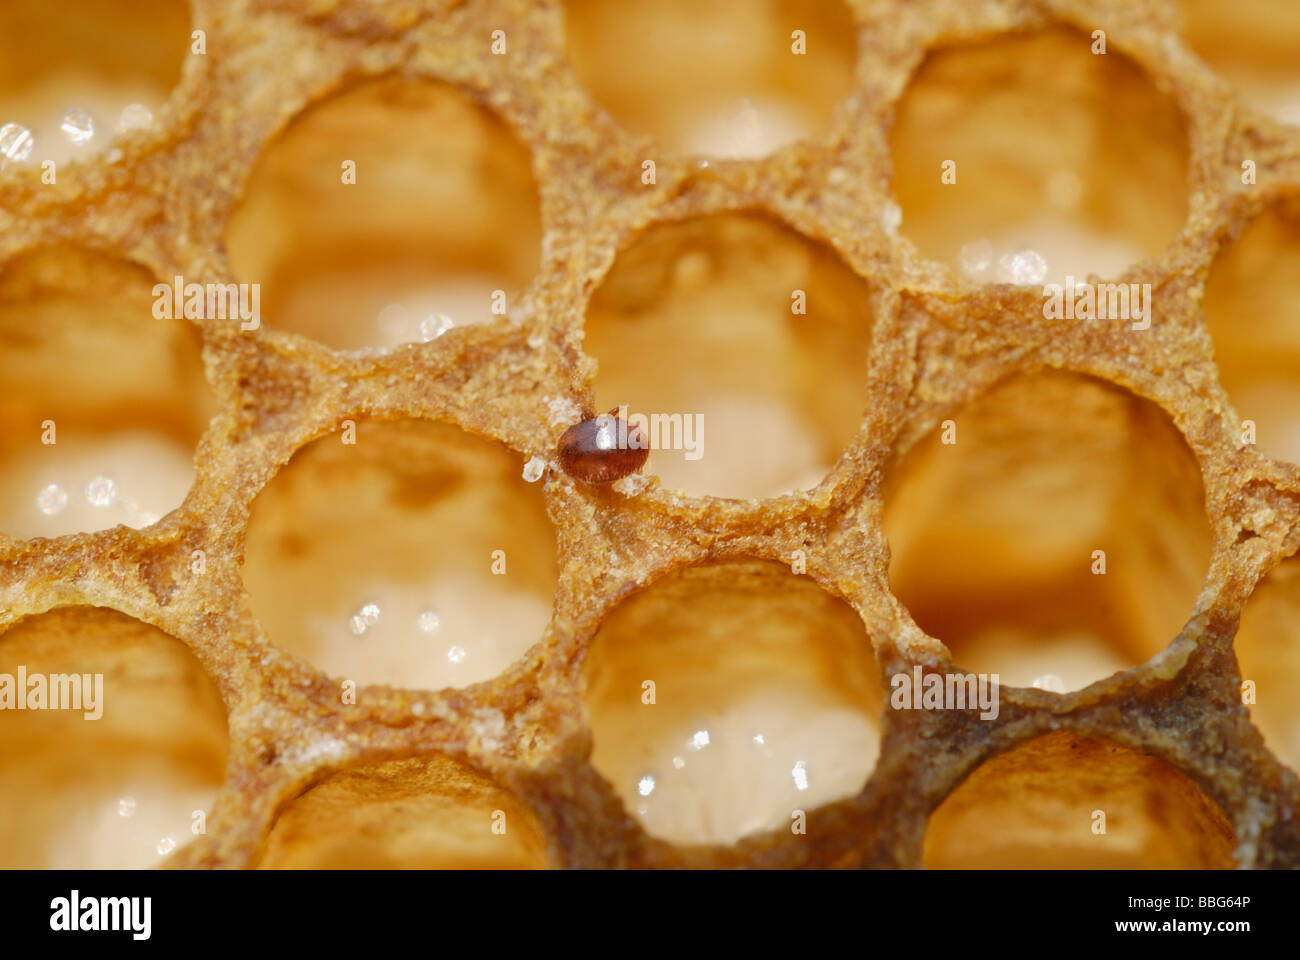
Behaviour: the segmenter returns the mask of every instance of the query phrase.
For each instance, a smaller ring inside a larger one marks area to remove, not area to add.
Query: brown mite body
[[[585,419],[567,429],[559,440],[558,453],[561,466],[572,477],[585,483],[609,483],[635,472],[644,465],[648,457],[648,443],[643,432],[612,413]]]

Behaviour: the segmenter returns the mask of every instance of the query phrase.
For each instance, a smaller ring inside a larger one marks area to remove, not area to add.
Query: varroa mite
[[[642,430],[617,417],[617,407],[608,414],[588,417],[567,429],[559,440],[558,453],[561,466],[571,477],[583,482],[597,484],[612,482],[637,471],[644,465],[648,457],[648,442]]]

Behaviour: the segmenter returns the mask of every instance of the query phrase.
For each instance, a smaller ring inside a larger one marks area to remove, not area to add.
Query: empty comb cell
[[[1221,381],[1239,415],[1234,424],[1234,438],[1238,444],[1292,463],[1300,462],[1300,199],[1289,195],[1270,205],[1243,226],[1239,234],[1224,244],[1210,269],[1204,296],[1205,319],[1213,342],[1215,360]]]
[[[62,16],[50,17],[48,6],[36,0],[10,0],[0,10],[0,163],[23,164],[58,182],[57,174],[67,164],[109,155],[121,132],[148,131],[180,82],[185,61],[193,46],[189,4],[182,0],[70,0],[61,7]]]
[[[856,43],[847,5],[837,0],[812,5],[782,0],[762,5],[735,4],[726,0],[665,0],[651,5],[619,8],[596,0],[565,0],[565,50],[583,86],[632,134],[653,136],[662,149],[729,158],[760,157],[801,138],[820,133],[828,126],[836,100],[849,91]]]
[[[1187,125],[1176,103],[1120,49],[1113,30],[1105,53],[1097,53],[1097,39],[1081,31],[1054,29],[944,44],[929,51],[903,94],[891,133],[894,193],[902,212],[901,231],[924,255],[949,266],[964,280],[1034,286],[1090,276],[1117,277],[1133,263],[1162,251],[1181,230],[1186,215]]]
[[[159,865],[204,831],[224,775],[228,741],[225,710],[215,684],[183,644],[148,625],[104,608],[79,607],[56,610],[21,621],[0,634],[0,775],[0,868],[139,868]]]
[[[153,278],[140,266],[81,248],[45,247],[20,256],[0,268],[0,336],[7,345],[0,355],[0,530],[15,538],[46,537],[111,528],[119,524],[137,528],[149,526],[183,502],[194,480],[193,454],[216,406],[203,371],[200,332],[185,319],[161,319],[153,314]]]
[[[596,739],[592,762],[650,834],[678,843],[730,843],[754,831],[788,830],[800,812],[859,791],[870,773],[878,751],[881,696],[870,644],[855,612],[808,580],[775,563],[736,563],[685,570],[653,585],[609,614],[595,638],[585,667],[587,713]]]

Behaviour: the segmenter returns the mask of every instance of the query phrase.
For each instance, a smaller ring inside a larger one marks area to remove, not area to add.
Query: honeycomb
[[[1300,17],[1289,3],[1031,0],[611,4],[587,0],[218,0],[42,3],[8,0],[0,11],[0,123],[26,122],[37,144],[0,140],[0,675],[102,674],[101,719],[55,710],[0,711],[0,864],[8,866],[341,867],[1300,867],[1300,566],[1300,138],[1294,114]],[[617,405],[705,416],[708,456],[654,450],[645,472],[604,487],[579,483],[559,469],[555,444],[573,422]],[[892,708],[889,678],[972,671],[1003,676],[998,713]],[[1148,320],[1045,317],[1043,280],[1150,284]],[[232,317],[159,317],[155,284],[262,284],[260,326]],[[86,122],[62,112],[78,96],[102,118],[132,104],[119,134],[79,144]],[[432,288],[453,319],[422,327]]]

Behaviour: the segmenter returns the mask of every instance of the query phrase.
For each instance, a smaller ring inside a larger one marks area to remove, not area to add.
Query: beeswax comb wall
[[[350,866],[763,867],[1172,866],[1271,868],[1300,866],[1300,560],[1300,127],[1300,14],[1291,3],[849,0],[839,3],[271,0],[42,3],[8,0],[0,25],[0,676],[103,675],[102,716],[12,699],[0,715],[0,864],[7,866],[345,867]],[[619,405],[704,422],[699,451],[654,449],[643,472],[606,487],[578,483],[558,467],[557,439],[581,417]],[[998,710],[895,709],[896,676],[1000,674]],[[1085,282],[1133,290],[1129,314],[1045,310],[1044,284]],[[182,284],[242,285],[227,315],[172,302]]]

